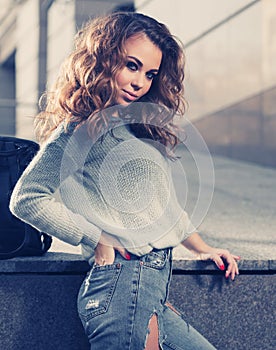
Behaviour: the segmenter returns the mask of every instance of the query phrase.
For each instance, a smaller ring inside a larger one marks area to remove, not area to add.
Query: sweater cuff
[[[84,234],[82,238],[80,243],[91,247],[94,249],[95,249],[100,239],[102,232],[102,230],[96,227],[94,228],[88,232]]]

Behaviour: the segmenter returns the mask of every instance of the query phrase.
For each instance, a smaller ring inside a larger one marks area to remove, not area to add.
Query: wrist
[[[192,234],[192,235],[182,242],[181,243],[184,247],[191,251],[192,253],[196,255],[205,254],[209,254],[216,248],[214,248],[210,246],[206,243],[203,240],[197,232],[196,232]]]

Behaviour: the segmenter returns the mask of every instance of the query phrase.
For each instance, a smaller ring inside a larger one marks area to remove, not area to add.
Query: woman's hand
[[[212,260],[217,266],[220,270],[225,271],[226,268],[225,277],[228,278],[230,275],[232,280],[234,280],[235,276],[239,274],[238,266],[236,261],[240,260],[240,257],[232,254],[227,250],[223,249],[215,248],[211,248],[210,252],[208,253],[203,253],[199,254],[199,258],[202,260]],[[224,263],[225,261],[227,264],[227,270]]]
[[[225,270],[225,263],[227,263],[227,268],[225,273],[225,277],[228,278],[230,275],[232,280],[234,280],[235,276],[239,274],[237,260],[240,260],[240,256],[232,255],[228,250],[210,247],[209,245],[204,242],[197,232],[195,232],[185,240],[182,243],[182,245],[198,256],[202,260],[212,260],[217,266],[220,270]]]
[[[130,255],[126,250],[126,249],[122,247],[119,241],[115,238],[103,231],[100,239],[95,249],[95,264],[100,265],[100,266],[113,264],[115,257],[115,250],[117,250],[125,259],[130,260]]]

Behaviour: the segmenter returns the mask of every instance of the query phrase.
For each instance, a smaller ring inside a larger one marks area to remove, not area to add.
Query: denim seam
[[[132,292],[131,290],[132,298],[132,302],[130,307],[129,305],[129,310],[130,322],[131,326],[129,334],[129,344],[127,344],[127,349],[131,350],[132,345],[132,341],[134,322],[136,311],[137,305],[137,301],[139,289],[140,280],[141,276],[141,266],[140,261],[137,261],[135,269],[133,274],[132,281]]]

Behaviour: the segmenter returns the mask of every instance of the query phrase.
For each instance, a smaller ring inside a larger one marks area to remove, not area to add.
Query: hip
[[[120,314],[129,312],[126,309],[134,305],[136,310],[140,303],[145,310],[145,303],[150,310],[156,309],[162,309],[167,299],[172,267],[172,248],[165,249],[154,249],[149,253],[140,257],[131,254],[131,260],[125,260],[117,251],[113,264],[101,266],[94,264],[82,284],[79,292],[78,301],[78,310],[82,320],[86,322],[93,318],[111,311],[111,317],[119,317],[115,310],[121,310]]]

